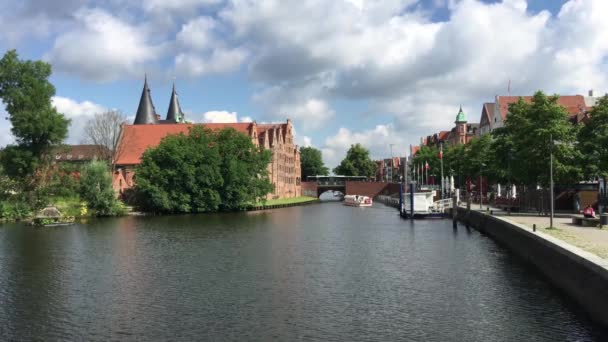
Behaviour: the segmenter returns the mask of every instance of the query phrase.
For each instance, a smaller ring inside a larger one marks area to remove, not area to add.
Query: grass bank
[[[269,200],[257,203],[258,206],[265,206],[276,205],[293,204],[310,202],[318,200],[318,199],[314,197],[302,196],[301,197],[289,198],[285,198]]]

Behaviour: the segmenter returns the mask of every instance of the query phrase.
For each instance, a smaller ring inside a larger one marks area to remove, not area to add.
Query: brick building
[[[496,128],[503,127],[509,113],[509,105],[516,103],[521,98],[527,103],[531,103],[533,96],[495,96],[495,103],[485,103],[483,106],[480,121],[480,135],[491,133]],[[587,117],[587,113],[596,101],[591,90],[588,98],[581,95],[567,95],[559,97],[557,103],[566,109],[572,122],[577,123],[585,121]]]
[[[294,144],[293,128],[291,120],[287,119],[285,123],[270,124],[244,123],[220,123],[198,124],[187,123],[180,106],[174,86],[168,112],[165,120],[161,120],[154,107],[146,79],[135,119],[133,125],[123,125],[122,127],[115,159],[115,171],[113,175],[113,185],[116,192],[121,193],[135,184],[136,178],[134,167],[140,164],[143,153],[149,148],[157,146],[165,136],[173,134],[188,133],[190,128],[195,125],[200,125],[213,130],[220,130],[226,128],[232,128],[251,138],[253,143],[258,147],[272,151],[272,161],[268,166],[269,178],[275,187],[274,192],[267,195],[269,199],[273,198],[296,197],[301,196],[300,175],[300,154],[298,146]]]

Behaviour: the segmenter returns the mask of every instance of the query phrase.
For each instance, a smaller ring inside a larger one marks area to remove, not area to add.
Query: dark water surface
[[[0,340],[81,341],[131,340],[146,341],[271,341],[608,341],[608,333],[592,324],[580,311],[530,268],[488,238],[460,226],[453,231],[450,221],[419,221],[412,223],[400,219],[394,210],[377,204],[372,208],[349,208],[335,202],[263,212],[236,214],[108,219],[69,227],[38,229],[12,225],[0,226]]]

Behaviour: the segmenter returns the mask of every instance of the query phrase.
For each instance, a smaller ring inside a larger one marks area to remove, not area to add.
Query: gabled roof
[[[484,103],[483,105],[482,112],[480,120],[480,125],[483,120],[484,116],[486,118],[487,122],[491,124],[494,120],[494,112],[495,104],[493,103]]]
[[[412,156],[416,154],[420,149],[420,146],[411,146],[411,150],[410,152]]]
[[[233,128],[239,132],[249,135],[251,123],[210,123],[208,124],[175,124],[153,125],[123,125],[119,145],[117,149],[116,164],[121,165],[135,165],[140,163],[142,155],[148,148],[157,146],[165,136],[178,134],[182,133],[187,134],[190,128],[196,125],[200,125],[213,130],[220,130],[226,128]]]
[[[450,131],[441,131],[440,133],[439,131],[438,137],[440,141],[444,141],[448,138]]]
[[[587,107],[585,103],[585,98],[581,95],[571,95],[569,96],[560,96],[557,102],[559,105],[563,106],[570,115],[576,115],[583,111],[585,111]],[[520,96],[499,96],[498,100],[500,104],[500,113],[503,121],[507,118],[509,104],[515,103],[519,100]],[[531,103],[533,96],[522,96],[523,100],[527,103]]]

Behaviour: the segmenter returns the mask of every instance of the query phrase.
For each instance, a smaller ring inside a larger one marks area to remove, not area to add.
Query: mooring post
[[[413,219],[414,215],[414,187],[413,183],[410,183],[410,219]]]
[[[536,232],[536,224],[533,224],[533,231]]]
[[[457,212],[458,204],[458,198],[455,194],[452,198],[453,204],[452,208],[453,224],[453,228],[456,228],[457,226],[457,218],[458,210]]]

